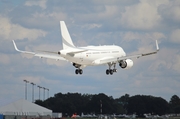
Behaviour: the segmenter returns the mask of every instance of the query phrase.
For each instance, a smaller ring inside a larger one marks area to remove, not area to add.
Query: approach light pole
[[[45,92],[46,88],[45,87],[41,87],[44,89],[43,100],[45,100]]]
[[[32,102],[34,102],[34,85],[37,85],[35,83],[31,82],[32,86]]]
[[[26,80],[22,80],[25,82],[25,100],[27,100],[27,83],[28,83],[30,82]]]
[[[49,97],[49,89],[46,88],[47,92],[47,100]]]
[[[40,99],[40,90],[42,87],[41,86],[37,86],[39,89],[39,101]]]

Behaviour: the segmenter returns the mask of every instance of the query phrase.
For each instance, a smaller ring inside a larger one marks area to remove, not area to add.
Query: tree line
[[[168,103],[165,99],[164,99],[160,97],[156,97],[148,95],[139,95],[131,96],[128,94],[126,94],[120,97],[115,99],[111,96],[108,96],[102,93],[92,95],[92,94],[69,93],[66,94],[58,93],[44,101],[40,100],[36,100],[35,103],[39,105],[47,108],[53,110],[53,112],[62,112],[64,117],[65,116],[70,116],[75,113],[79,115],[81,115],[81,113],[86,114],[115,114],[135,114],[141,117],[146,113],[156,114],[161,115],[168,114],[172,114],[180,113],[180,99],[177,95],[173,95]]]

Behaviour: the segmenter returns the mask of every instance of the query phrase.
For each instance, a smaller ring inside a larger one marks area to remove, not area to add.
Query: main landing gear
[[[108,74],[113,75],[114,72],[117,72],[117,69],[114,67],[116,67],[116,63],[108,63],[109,69],[106,70],[106,74],[108,75],[110,75]],[[111,67],[113,64],[114,68],[112,70]]]
[[[83,70],[81,69],[76,69],[75,72],[75,74],[80,74],[80,76],[83,72]]]
[[[82,66],[79,64],[73,63],[73,66],[78,69],[75,70],[75,74],[81,74],[79,75],[83,74],[83,70],[79,68]]]

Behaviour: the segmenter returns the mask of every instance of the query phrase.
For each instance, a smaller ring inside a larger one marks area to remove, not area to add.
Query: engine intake
[[[76,68],[78,68],[82,65],[74,63],[73,63],[73,66]]]
[[[119,62],[119,66],[124,69],[130,69],[133,65],[133,61],[130,59],[125,59],[127,60],[122,60]]]

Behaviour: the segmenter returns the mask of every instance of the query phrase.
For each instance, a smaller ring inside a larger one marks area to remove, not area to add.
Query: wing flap
[[[36,56],[42,58],[46,58],[58,60],[67,60],[62,57],[58,55],[50,54],[44,54],[38,53],[33,56]]]

